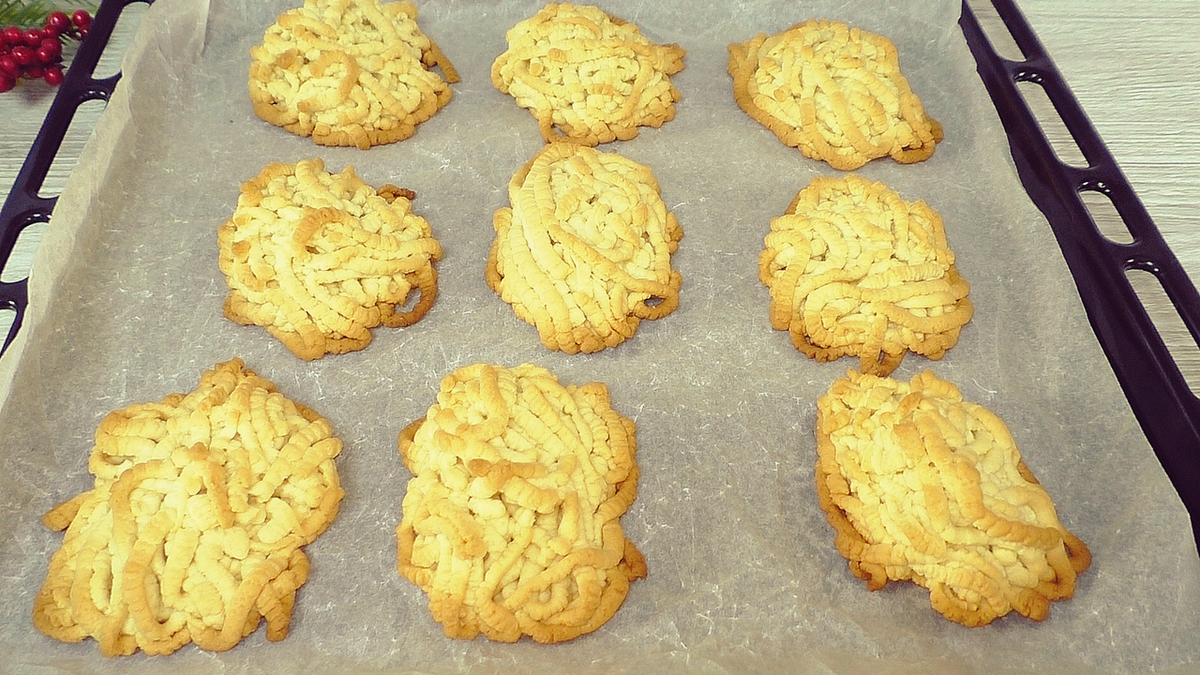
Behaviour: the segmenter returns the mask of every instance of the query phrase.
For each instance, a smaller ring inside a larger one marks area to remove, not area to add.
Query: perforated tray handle
[[[102,0],[86,38],[82,40],[67,69],[48,112],[7,198],[0,210],[0,270],[9,261],[22,230],[32,225],[49,222],[57,197],[40,197],[39,193],[77,110],[83,103],[95,100],[108,101],[120,77],[120,73],[101,79],[94,78],[93,74],[123,10],[134,1],[152,5],[153,0]],[[12,282],[0,282],[0,310],[11,310],[15,315],[0,352],[6,349],[15,337],[23,321],[28,301],[27,278]]]
[[[990,0],[1025,59],[1018,62],[999,57],[965,0],[960,24],[1007,134],[1020,179],[1031,198],[1049,221],[1065,258],[1094,331],[1144,433],[1191,516],[1194,537],[1200,546],[1200,403],[1190,389],[1129,280],[1127,272],[1136,268],[1156,276],[1195,342],[1200,334],[1200,296],[1034,33],[1012,0]],[[1040,84],[1085,158],[1087,167],[1073,167],[1060,161],[1017,87],[1018,81]],[[1106,193],[1134,239],[1128,244],[1115,243],[1101,235],[1080,195],[1082,189]]]

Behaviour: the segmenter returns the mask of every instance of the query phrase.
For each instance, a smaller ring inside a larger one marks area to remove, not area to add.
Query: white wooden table
[[[1200,208],[1196,207],[1200,190],[1200,40],[1200,3],[1191,0],[1033,0],[1018,0],[1024,13],[1177,256],[1194,280],[1200,280]],[[53,97],[54,89],[37,84],[0,95],[0,199],[8,193]],[[1163,296],[1150,294],[1157,287],[1152,278],[1139,280],[1139,293],[1146,289],[1146,303],[1194,390],[1200,391],[1200,353]],[[44,196],[58,193],[103,106],[98,103],[83,106],[41,191]],[[117,71],[124,45],[135,29],[143,6],[135,3],[126,11],[96,72],[104,76]],[[2,276],[7,282],[24,277],[39,237],[40,227],[29,228]],[[0,331],[7,331],[7,317],[0,316]],[[971,0],[973,6],[982,6],[988,0]]]

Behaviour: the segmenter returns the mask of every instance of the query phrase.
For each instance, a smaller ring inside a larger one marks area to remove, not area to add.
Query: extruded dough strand
[[[261,119],[325,146],[355,146],[361,149],[404,140],[450,101],[452,93],[448,83],[458,82],[458,74],[436,44],[418,29],[416,5],[408,1],[381,3],[377,0],[306,0],[302,7],[285,12],[265,31],[262,43],[252,48],[248,87],[255,112]],[[440,67],[446,80],[431,70]]]
[[[335,518],[343,495],[334,462],[342,447],[324,418],[278,394],[274,386],[233,359],[204,373],[195,392],[168,396],[161,403],[135,404],[109,414],[99,425],[89,463],[96,480],[93,488],[53,508],[42,520],[50,529],[66,530],[61,547],[54,555],[33,609],[34,625],[46,635],[71,643],[94,637],[104,655],[168,654],[191,642],[210,650],[229,650],[266,620],[268,639],[281,640],[288,634],[296,591],[308,578],[309,562],[301,547],[315,540]],[[281,532],[271,513],[286,512],[288,529]],[[147,444],[123,443],[142,431]],[[275,462],[286,456],[293,460],[286,469]],[[266,483],[268,490],[250,489]]]
[[[545,347],[569,353],[590,353],[616,346],[633,336],[641,321],[662,318],[678,307],[681,275],[671,268],[671,258],[684,234],[673,214],[667,211],[651,169],[614,153],[605,153],[586,146],[563,142],[548,145],[514,175],[509,185],[510,206],[498,209],[494,215],[495,236],[484,275],[490,287],[512,306],[518,317],[535,326]]]
[[[297,356],[306,360],[363,349],[372,341],[371,329],[377,326],[404,327],[415,323],[431,308],[437,296],[437,274],[433,265],[443,253],[426,220],[412,211],[413,193],[388,185],[376,191],[356,176],[351,166],[336,174],[327,173],[320,159],[306,159],[294,164],[271,163],[243,186],[236,211],[218,230],[219,264],[230,289],[224,307],[226,317],[241,324],[262,326]]]
[[[641,126],[658,127],[675,117],[675,105],[681,94],[670,82],[670,76],[683,70],[684,50],[677,45],[656,45],[643,36],[636,25],[612,16],[594,6],[552,2],[531,17],[515,25],[506,34],[508,48],[492,63],[491,78],[495,88],[514,97],[520,106],[529,109],[539,122],[539,130],[547,142],[567,140],[590,146],[637,137]]]
[[[870,590],[882,589],[889,581],[912,581],[929,589],[931,606],[949,620],[969,626],[982,626],[1013,611],[1038,621],[1045,619],[1052,601],[1072,598],[1077,576],[1088,568],[1092,557],[1086,545],[1062,525],[1051,497],[1032,475],[1002,420],[982,406],[964,401],[958,388],[925,370],[906,383],[851,370],[818,400],[816,485],[818,500],[835,532],[835,543],[854,575],[866,581]]]
[[[626,539],[619,520],[636,498],[638,476],[634,423],[611,409],[605,385],[562,386],[549,370],[528,364],[511,368],[478,363],[458,370],[442,380],[436,401],[424,418],[401,430],[398,443],[405,465],[414,475],[405,489],[402,520],[397,527],[399,573],[428,592],[430,613],[450,638],[472,639],[481,633],[491,640],[513,642],[526,635],[539,642],[561,642],[593,631],[610,619],[626,598],[630,582],[646,575],[645,562],[637,548]]]
[[[885,185],[850,174],[840,177],[817,177],[799,192],[784,215],[773,219],[759,259],[759,279],[770,291],[770,321],[775,330],[788,330],[796,348],[816,361],[831,361],[844,356],[859,356],[860,371],[884,376],[894,371],[908,350],[937,361],[956,344],[962,328],[974,315],[967,282],[959,275],[939,214],[922,201],[907,202]]]
[[[833,169],[854,171],[873,159],[889,156],[900,164],[928,160],[944,133],[941,126],[928,116],[900,70],[896,47],[885,37],[840,22],[812,19],[774,35],[760,34],[743,43],[730,44],[727,70],[732,77],[734,98],[739,106],[753,119],[767,127],[787,145],[798,148],[806,157],[826,161]]]

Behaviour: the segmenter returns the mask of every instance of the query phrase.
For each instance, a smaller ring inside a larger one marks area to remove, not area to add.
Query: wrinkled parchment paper
[[[550,353],[483,281],[493,210],[507,203],[507,180],[542,144],[533,117],[491,86],[488,72],[509,27],[538,10],[538,1],[420,1],[421,24],[463,75],[452,102],[407,141],[366,151],[321,148],[254,118],[245,92],[249,49],[291,0],[159,0],[149,10],[124,66],[124,79],[62,198],[34,267],[28,325],[0,368],[9,387],[0,420],[0,671],[19,673],[145,672],[588,673],[1100,673],[1197,672],[1200,655],[1200,569],[1186,513],[1152,454],[1095,342],[1049,229],[1018,184],[1006,143],[956,23],[957,1],[917,2],[611,0],[603,8],[634,22],[657,43],[677,42],[687,50],[686,70],[673,79],[684,95],[675,120],[632,141],[603,147],[650,165],[686,234],[673,261],[684,277],[681,307],[616,349],[587,357]],[[912,86],[947,133],[931,160],[910,167],[879,160],[858,171],[940,211],[977,311],[956,348],[940,363],[909,355],[896,378],[929,368],[1005,418],[1031,467],[1055,498],[1063,521],[1089,544],[1096,558],[1070,602],[1056,603],[1043,624],[1013,615],[977,630],[950,623],[930,609],[926,590],[906,583],[869,593],[836,552],[813,489],[815,399],[854,363],[817,364],[800,355],[767,321],[768,293],[755,276],[767,224],[811,178],[833,171],[787,147],[735,107],[726,70],[727,45],[813,17],[841,19],[891,37]],[[169,657],[102,658],[93,641],[63,645],[36,632],[28,615],[59,536],[40,526],[40,514],[91,485],[85,464],[95,426],[110,410],[193,389],[202,370],[235,356],[331,420],[346,446],[338,462],[347,495],[336,523],[307,550],[314,565],[286,641],[270,644],[260,630],[230,652],[211,654],[189,646]],[[544,364],[569,383],[607,382],[616,408],[638,424],[640,496],[622,522],[651,568],[613,619],[598,632],[558,646],[449,641],[428,615],[424,593],[395,573],[395,527],[407,474],[396,451],[396,433],[430,406],[439,380],[456,367],[479,361]],[[291,161],[321,156],[332,171],[352,163],[368,183],[409,186],[445,250],[438,303],[420,323],[405,329],[375,329],[375,342],[364,351],[302,363],[260,328],[237,326],[221,316],[225,284],[216,264],[215,230],[235,207],[239,185],[270,161]]]

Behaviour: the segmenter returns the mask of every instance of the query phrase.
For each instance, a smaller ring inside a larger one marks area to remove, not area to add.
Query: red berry
[[[43,78],[48,84],[56,86],[62,83],[64,77],[64,73],[62,67],[57,65],[47,66]]]
[[[70,17],[64,12],[56,10],[49,13],[47,17],[45,27],[53,29],[58,34],[65,32],[71,28],[72,23]]]
[[[23,39],[25,46],[35,49],[39,46],[43,38],[43,34],[41,30],[36,28],[30,28],[24,31]]]
[[[48,65],[56,62],[59,58],[59,54],[51,50],[43,48],[40,48],[34,52],[37,63],[44,65]]]
[[[6,92],[13,89],[16,84],[16,79],[6,74],[0,74],[0,93]]]
[[[44,63],[50,63],[58,60],[62,53],[62,46],[57,40],[51,39],[44,39],[36,51],[38,58]]]
[[[74,12],[72,16],[72,21],[77,28],[84,29],[90,27],[92,20],[91,15],[85,10],[79,9]]]
[[[18,26],[6,26],[3,32],[4,41],[11,45],[15,45],[22,44],[24,39],[24,33]]]
[[[35,59],[34,51],[22,45],[14,47],[11,51],[11,58],[20,66],[29,66]]]
[[[21,74],[22,68],[11,55],[0,56],[0,75],[15,78]]]
[[[31,79],[42,79],[44,75],[45,71],[43,66],[37,64],[26,67],[25,76]]]

